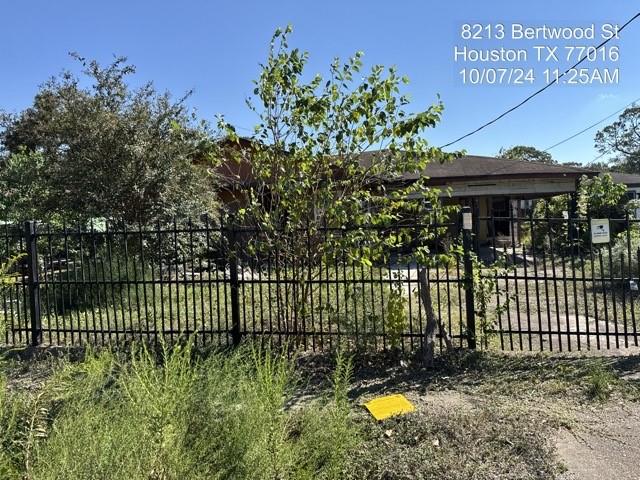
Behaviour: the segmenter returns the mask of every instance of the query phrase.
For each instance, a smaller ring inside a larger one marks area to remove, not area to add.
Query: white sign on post
[[[472,228],[472,213],[470,212],[463,212],[462,215],[463,225],[463,229],[466,230],[471,230]]]
[[[608,219],[591,219],[591,240],[593,244],[608,243],[610,242],[610,228]]]

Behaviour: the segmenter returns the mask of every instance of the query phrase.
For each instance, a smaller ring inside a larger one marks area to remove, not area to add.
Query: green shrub
[[[199,359],[189,345],[163,348],[159,356],[144,348],[137,348],[127,359],[110,352],[90,353],[82,363],[63,362],[38,395],[16,394],[1,384],[0,397],[0,473],[2,478],[58,479],[79,478],[144,479],[275,478],[338,478],[345,467],[348,453],[357,442],[357,431],[349,416],[350,408],[346,393],[351,373],[351,363],[340,357],[335,371],[333,397],[295,405],[294,398],[298,383],[291,360],[285,355],[257,345],[248,345],[232,353],[213,354]]]
[[[601,249],[602,261],[602,270],[599,265],[599,257],[596,253],[594,257],[594,267],[598,273],[600,269],[605,276],[624,277],[634,276],[637,271],[638,265],[638,251],[640,248],[640,231],[636,228],[631,228],[629,232],[625,231],[617,235],[612,241],[610,249],[605,246]]]
[[[0,298],[2,298],[4,291],[14,285],[16,280],[16,276],[13,272],[13,269],[16,264],[22,257],[21,254],[10,258],[0,264]],[[3,311],[0,315],[0,341],[3,339],[7,328],[6,321],[6,312]]]
[[[402,282],[397,285],[393,285],[389,290],[389,296],[387,302],[386,309],[385,328],[387,336],[391,349],[399,349],[402,339],[402,335],[406,330],[408,326],[408,314],[406,310],[408,302],[404,293]]]

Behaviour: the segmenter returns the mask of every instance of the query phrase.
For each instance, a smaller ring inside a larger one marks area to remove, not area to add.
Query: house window
[[[490,229],[492,236],[510,236],[510,225],[509,221],[506,217],[510,217],[510,201],[508,197],[493,197],[491,200],[491,213],[494,219],[491,226],[490,224]],[[494,227],[496,232],[491,231]]]

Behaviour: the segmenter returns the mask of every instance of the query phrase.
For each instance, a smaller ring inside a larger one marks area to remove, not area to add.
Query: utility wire
[[[558,76],[554,80],[530,95],[520,102],[495,118],[489,121],[472,131],[454,140],[439,147],[440,148],[444,148],[452,145],[474,134],[491,125],[528,102],[535,97],[556,83],[570,71],[579,65],[587,59],[587,55],[584,56]],[[618,29],[617,33],[619,33],[631,23],[640,16],[640,12],[638,12]],[[595,48],[597,50],[605,45],[615,37],[613,36],[599,43]]]
[[[544,152],[547,152],[552,149],[571,140],[576,137],[584,133],[614,116],[640,100],[639,97],[628,104],[618,110],[596,122],[590,125],[582,130],[559,142],[558,142],[551,146],[545,149]]]
[[[592,163],[598,160],[604,156],[604,155],[608,153],[609,152],[605,152],[592,159],[590,163]]]

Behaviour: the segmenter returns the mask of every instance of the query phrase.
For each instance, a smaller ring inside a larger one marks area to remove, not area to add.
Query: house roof
[[[592,175],[596,172],[583,168],[559,164],[550,164],[528,161],[479,156],[465,156],[446,163],[434,163],[427,165],[424,174],[432,178],[483,177],[526,176],[530,175],[541,176],[571,176]]]
[[[528,179],[577,179],[583,175],[592,176],[598,175],[598,171],[562,164],[553,164],[484,156],[468,155],[443,163],[435,162],[429,163],[421,173],[407,173],[389,178],[379,179],[387,184],[411,182],[423,177],[429,177],[428,182],[435,186],[444,185],[450,182],[462,181]],[[218,174],[224,179],[232,180],[237,185],[249,185],[252,180],[250,161],[252,146],[252,141],[241,137],[239,144],[240,149],[243,153],[241,161],[225,162],[218,168]],[[376,159],[390,154],[389,150],[366,151],[359,155],[359,162],[364,166],[372,165]],[[632,176],[637,183],[640,187],[640,176]],[[232,143],[232,147],[237,148],[238,144]],[[336,171],[336,175],[340,175],[340,171]]]
[[[635,187],[640,186],[640,175],[623,173],[613,172],[608,172],[611,176],[614,182],[618,183],[622,183],[630,187]]]
[[[423,176],[429,177],[432,183],[436,184],[444,181],[509,178],[553,178],[577,178],[583,175],[594,176],[599,172],[579,167],[560,164],[549,164],[537,162],[482,156],[469,155],[455,159],[450,162],[440,163],[429,163],[421,173],[406,173],[394,181],[411,181]],[[361,163],[366,164],[373,162],[376,156],[386,154],[382,151],[372,151],[361,154]]]

